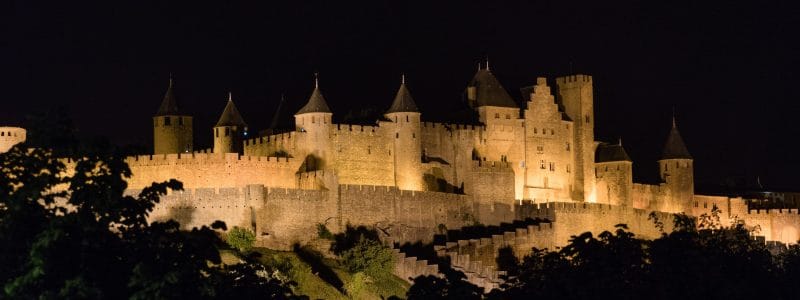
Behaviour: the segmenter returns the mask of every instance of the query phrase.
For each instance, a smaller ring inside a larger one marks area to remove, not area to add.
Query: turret
[[[394,163],[394,171],[395,183],[398,188],[404,190],[424,190],[423,184],[421,166],[422,155],[421,146],[421,126],[420,113],[405,83],[405,76],[403,76],[400,86],[392,104],[384,116],[390,121],[389,130],[393,143]]]
[[[572,199],[596,202],[596,196],[594,186],[594,157],[595,153],[594,132],[593,91],[592,77],[587,75],[572,75],[556,78],[558,95],[568,117],[574,122],[572,127],[574,140],[575,170],[575,187]]]
[[[515,102],[491,71],[487,60],[486,68],[479,67],[473,78],[469,83],[466,92],[467,104],[478,112],[480,121],[487,125],[498,122],[503,123],[511,122],[519,117],[519,108]]]
[[[247,125],[241,116],[232,99],[232,94],[229,92],[227,103],[217,123],[213,129],[214,143],[213,153],[242,153],[243,139],[247,134]]]
[[[303,167],[301,167],[301,171],[307,171],[320,170],[325,168],[327,161],[331,159],[332,151],[331,137],[332,127],[332,113],[319,87],[318,76],[315,80],[315,86],[313,91],[307,102],[295,115],[295,120],[296,130],[302,133],[301,137],[306,140],[302,143],[297,143],[307,153]]]
[[[597,202],[606,204],[626,206],[632,206],[632,189],[633,185],[632,172],[632,161],[625,150],[620,139],[619,143],[615,144],[611,144],[601,143],[597,148],[595,156]]]
[[[168,88],[165,94],[161,104],[156,114],[153,118],[154,146],[154,154],[183,153],[193,151],[193,128],[192,117],[179,111],[178,103],[173,91],[173,79],[170,77]]]
[[[660,209],[664,211],[690,213],[692,200],[694,193],[693,160],[676,126],[675,118],[673,117],[672,127],[665,143],[661,158],[658,162],[660,178],[668,188],[669,193],[665,203],[662,203]]]

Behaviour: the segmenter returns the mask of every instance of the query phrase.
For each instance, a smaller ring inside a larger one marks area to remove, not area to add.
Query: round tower
[[[421,126],[420,113],[405,83],[404,75],[399,89],[389,110],[385,113],[385,117],[391,122],[389,134],[393,142],[395,185],[402,190],[424,190],[422,174]]]
[[[227,103],[217,123],[213,129],[214,144],[213,153],[237,153],[241,154],[243,149],[243,137],[247,135],[247,125],[241,116],[232,99],[232,94],[229,92]]]
[[[318,78],[315,78],[315,87],[308,101],[295,115],[295,120],[296,130],[302,133],[299,137],[302,141],[297,143],[305,153],[304,162],[299,171],[306,171],[323,170],[332,158],[332,148],[331,133],[333,128],[332,119],[332,113],[327,103],[320,90]]]
[[[154,146],[154,154],[184,153],[193,151],[193,120],[191,116],[181,113],[178,108],[178,104],[173,89],[173,79],[170,77],[168,88],[157,113],[153,118]]]
[[[617,144],[609,144],[603,143],[598,146],[596,152],[595,157],[597,201],[599,203],[632,207],[632,190],[633,186],[632,169],[632,161],[624,149],[621,141]]]
[[[659,205],[661,211],[690,213],[694,192],[693,165],[693,159],[684,143],[676,125],[674,117],[672,127],[663,149],[662,158],[658,161],[660,178],[665,184],[668,190],[667,197],[664,202]]]
[[[18,127],[0,127],[0,153],[6,152],[15,145],[26,141],[26,130],[22,128]]]

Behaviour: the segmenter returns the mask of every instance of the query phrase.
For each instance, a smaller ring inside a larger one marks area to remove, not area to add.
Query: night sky
[[[800,133],[796,118],[800,113],[799,62],[800,11],[793,1],[720,2],[698,1],[611,1],[621,5],[609,7],[606,0],[583,4],[576,1],[452,1],[414,1],[351,3],[340,1],[257,1],[261,6],[220,1],[104,1],[80,4],[69,1],[14,0],[0,9],[0,124],[22,124],[24,116],[64,104],[84,137],[107,136],[119,144],[152,145],[152,121],[172,72],[181,109],[195,116],[195,136],[197,148],[211,145],[211,128],[224,107],[228,90],[232,92],[236,103],[253,132],[267,127],[283,92],[292,113],[304,104],[313,86],[313,73],[318,70],[324,94],[339,120],[346,112],[366,108],[387,109],[398,87],[401,73],[406,73],[408,85],[425,119],[433,120],[462,100],[463,91],[480,61],[489,56],[493,72],[519,103],[523,100],[518,88],[534,84],[536,76],[554,77],[578,72],[595,76],[596,135],[598,140],[615,141],[620,135],[633,160],[637,179],[651,178],[675,108],[681,133],[695,159],[697,183],[701,186],[723,182],[727,178],[759,178],[766,187],[798,190],[800,158],[794,145]]]

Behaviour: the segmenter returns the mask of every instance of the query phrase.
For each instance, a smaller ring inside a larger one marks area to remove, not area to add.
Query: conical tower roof
[[[405,83],[405,76],[403,76],[403,79],[391,106],[386,113],[409,112],[419,112],[419,110],[415,103]]]
[[[488,106],[511,107],[517,108],[516,104],[509,94],[487,67],[486,69],[479,69],[469,84],[470,87],[475,87],[477,93],[475,101],[475,107]]]
[[[328,105],[319,88],[319,82],[317,78],[315,78],[315,87],[306,105],[301,108],[296,114],[296,115],[308,113],[332,113]]]
[[[621,143],[617,144],[608,144],[604,143],[599,145],[597,149],[595,158],[595,162],[599,163],[606,162],[628,161],[632,161],[625,150]]]
[[[673,118],[673,124],[671,130],[664,146],[661,159],[693,159],[689,152],[677,128],[674,117]]]
[[[174,115],[178,115],[179,113],[177,101],[173,89],[173,80],[170,76],[168,88],[165,94],[161,104],[156,114],[156,116]]]
[[[241,116],[232,99],[231,93],[229,93],[227,103],[220,117],[220,118],[215,126],[235,126],[246,127],[247,125]]]

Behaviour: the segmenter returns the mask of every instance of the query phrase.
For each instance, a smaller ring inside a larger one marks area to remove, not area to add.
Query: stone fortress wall
[[[20,143],[25,142],[27,133],[25,129],[18,127],[14,127],[0,126],[0,153],[6,152],[15,145]]]

